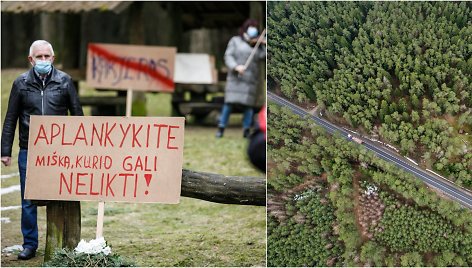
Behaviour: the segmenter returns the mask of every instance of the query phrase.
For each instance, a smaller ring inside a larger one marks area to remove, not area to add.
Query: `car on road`
[[[348,134],[348,138],[356,142],[357,143],[362,144],[363,142],[364,141],[350,134]]]

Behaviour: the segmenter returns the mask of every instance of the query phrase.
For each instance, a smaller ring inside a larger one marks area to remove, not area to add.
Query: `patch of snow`
[[[1,175],[1,179],[4,180],[2,179],[7,179],[12,177],[19,176],[19,172],[16,172],[16,173]]]
[[[295,201],[303,199],[312,193],[313,193],[313,190],[311,189],[308,190],[300,194],[298,194],[294,195],[293,200]]]
[[[20,185],[15,185],[5,188],[1,188],[1,195],[6,194],[17,191],[20,191],[21,189]]]
[[[367,186],[367,188],[364,192],[365,194],[369,196],[373,194],[376,194],[378,190],[378,189],[379,188],[374,185],[370,186]]]
[[[16,245],[8,247],[7,247],[2,250],[2,253],[12,253],[18,251],[22,251],[23,249],[24,248],[20,245]]]
[[[417,165],[419,164],[412,159],[406,156],[405,157],[405,158],[416,165]]]
[[[7,207],[1,207],[1,211],[14,210],[19,209],[22,207],[20,206],[9,206]]]

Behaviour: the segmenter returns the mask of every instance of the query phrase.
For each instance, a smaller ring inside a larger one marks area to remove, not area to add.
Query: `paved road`
[[[373,152],[386,161],[392,162],[406,171],[413,174],[430,186],[439,190],[452,199],[458,202],[462,205],[472,210],[472,195],[468,192],[452,184],[447,182],[443,179],[424,170],[411,163],[404,158],[395,154],[383,147],[368,140],[364,139],[362,144],[369,150]],[[349,140],[348,136],[349,132],[344,129],[333,124],[317,115],[313,115],[302,108],[268,91],[267,94],[268,100],[291,109],[295,113],[301,116],[308,116],[312,119],[319,125],[323,127],[331,134],[337,132],[343,137]]]

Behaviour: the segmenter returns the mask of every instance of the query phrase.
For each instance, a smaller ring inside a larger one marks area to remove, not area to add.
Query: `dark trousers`
[[[229,103],[224,103],[221,114],[219,122],[218,127],[222,128],[226,128],[226,127],[228,123],[233,106],[233,104]],[[248,129],[250,128],[252,124],[252,120],[254,113],[254,111],[252,107],[248,106],[244,106],[243,123],[243,127],[244,129]]]
[[[20,175],[21,191],[22,210],[21,221],[21,229],[23,236],[24,241],[23,248],[29,248],[35,250],[38,248],[38,237],[37,214],[37,206],[31,203],[31,201],[24,199],[25,185],[26,178],[27,156],[27,149],[20,149],[18,160],[19,171]]]

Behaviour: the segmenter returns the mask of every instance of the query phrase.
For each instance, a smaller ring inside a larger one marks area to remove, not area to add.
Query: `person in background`
[[[11,165],[12,148],[17,122],[19,122],[19,147],[18,164],[20,176],[22,209],[21,218],[21,229],[23,236],[23,250],[18,254],[18,259],[27,260],[35,256],[38,245],[37,206],[24,198],[26,174],[30,115],[67,115],[69,111],[71,115],[83,116],[83,111],[78,98],[77,92],[69,75],[57,69],[52,65],[54,61],[54,52],[51,44],[44,40],[38,40],[33,42],[30,48],[28,59],[32,66],[30,70],[20,75],[13,83],[10,95],[1,138],[1,161],[6,166]]]
[[[266,120],[267,116],[267,111],[266,106],[259,112],[257,122],[257,127],[255,131],[251,134],[247,152],[251,163],[261,171],[265,173],[266,171],[266,150],[267,130],[266,132],[267,126]]]
[[[234,105],[241,105],[244,111],[243,118],[243,136],[248,137],[252,123],[252,119],[254,114],[254,107],[256,103],[259,74],[258,62],[265,59],[266,55],[265,41],[262,42],[255,53],[253,58],[245,68],[246,62],[255,46],[259,37],[258,22],[253,19],[247,19],[240,28],[239,35],[231,38],[226,49],[224,57],[225,63],[228,69],[225,92],[225,99],[220,118],[216,135],[217,139],[223,137],[224,131],[227,125],[232,109]]]

